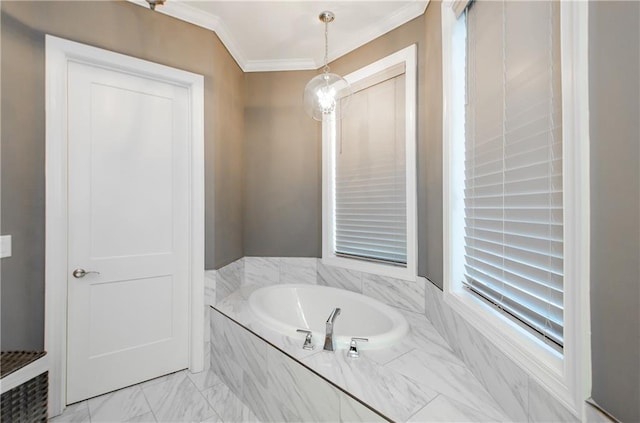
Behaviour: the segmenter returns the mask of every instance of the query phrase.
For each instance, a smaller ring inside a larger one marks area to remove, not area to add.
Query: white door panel
[[[160,81],[84,64],[70,63],[68,74],[68,97],[69,241],[67,402],[71,403],[187,367],[188,363],[189,239],[189,101],[187,88]],[[77,278],[72,276],[73,269],[100,272]]]

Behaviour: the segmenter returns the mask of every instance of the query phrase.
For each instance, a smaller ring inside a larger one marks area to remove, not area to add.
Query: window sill
[[[325,256],[322,259],[323,264],[357,271],[385,276],[403,280],[415,282],[418,274],[408,266],[406,267],[395,266],[388,264],[370,262],[362,260],[339,257],[333,255]]]
[[[548,388],[565,407],[577,414],[566,370],[568,363],[562,353],[547,345],[538,337],[521,326],[472,293],[462,288],[444,288],[444,302],[458,314],[470,325],[485,336],[495,347],[544,386]]]

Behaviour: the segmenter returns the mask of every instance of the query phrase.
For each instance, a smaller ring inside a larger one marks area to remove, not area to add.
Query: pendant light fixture
[[[146,0],[151,10],[155,10],[156,8],[156,6],[160,5],[160,6],[164,5],[165,1],[166,0]]]
[[[305,88],[303,97],[304,109],[307,114],[314,119],[319,121],[323,121],[323,116],[331,114],[337,111],[341,119],[351,95],[351,88],[349,83],[345,79],[334,73],[330,73],[330,69],[328,65],[328,24],[335,19],[335,15],[329,11],[323,11],[319,16],[319,20],[325,24],[325,49],[323,73],[315,77],[308,82]]]

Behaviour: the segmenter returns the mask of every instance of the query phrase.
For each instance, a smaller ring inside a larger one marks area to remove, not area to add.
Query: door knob
[[[76,278],[81,278],[87,275],[88,274],[92,273],[96,274],[100,274],[100,272],[96,271],[86,271],[83,269],[75,269],[72,273],[72,275]]]

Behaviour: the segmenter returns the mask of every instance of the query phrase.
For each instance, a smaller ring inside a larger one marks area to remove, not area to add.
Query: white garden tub
[[[336,348],[347,348],[352,337],[368,338],[368,342],[358,342],[359,349],[377,349],[394,345],[408,333],[408,322],[399,312],[375,299],[350,291],[318,285],[298,284],[282,284],[265,287],[254,291],[249,298],[250,309],[260,323],[277,332],[285,335],[304,339],[304,335],[296,332],[298,328],[312,331],[314,344],[322,349],[325,333],[325,322],[334,308],[341,308],[341,313],[334,321],[334,343]]]

